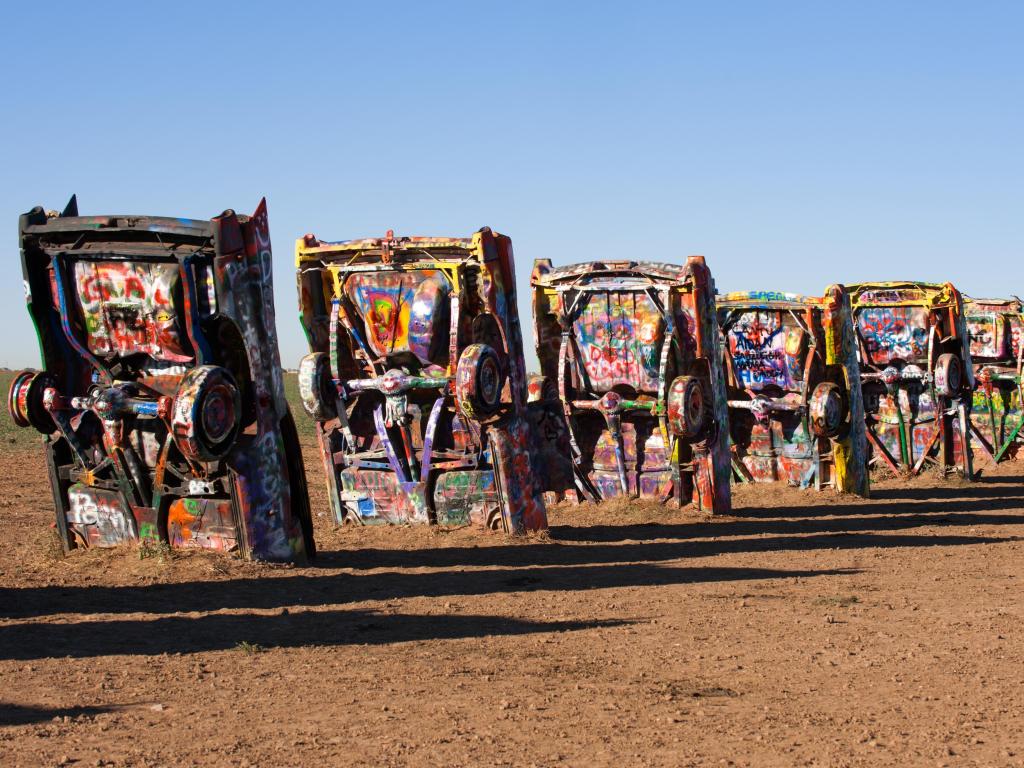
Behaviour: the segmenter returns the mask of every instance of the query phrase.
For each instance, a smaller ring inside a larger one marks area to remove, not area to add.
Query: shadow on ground
[[[77,658],[116,655],[152,655],[187,652],[191,653],[237,649],[239,653],[256,653],[263,649],[391,643],[559,632],[619,626],[629,622],[618,620],[558,621],[533,621],[502,616],[446,614],[442,615],[386,614],[361,610],[339,610],[290,612],[286,609],[277,614],[212,614],[196,617],[169,617],[69,623],[35,622],[0,626],[0,659],[29,660],[53,657]]]
[[[51,586],[0,590],[0,600],[5,618],[24,618],[62,614],[168,613],[216,611],[222,609],[266,609],[334,606],[370,600],[378,601],[419,597],[431,598],[544,591],[575,591],[604,588],[773,579],[853,574],[853,570],[782,570],[762,568],[675,567],[652,564],[589,565],[585,566],[500,568],[473,571],[457,570],[411,573],[379,571],[364,574],[343,572],[326,573],[311,569],[278,578],[268,577],[131,586]],[[0,626],[0,659],[8,653],[5,631],[11,628]],[[539,548],[526,546],[508,548],[523,555]]]
[[[50,721],[56,718],[68,717],[73,719],[82,716],[90,717],[112,711],[115,707],[88,706],[53,708],[7,704],[0,702],[0,727],[6,726],[21,725]]]

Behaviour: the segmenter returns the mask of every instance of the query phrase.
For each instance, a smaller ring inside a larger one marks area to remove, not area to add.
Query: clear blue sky
[[[6,3],[0,14],[0,229],[4,279],[0,279],[0,366],[38,365],[36,343],[23,303],[16,237],[16,216],[37,204],[56,209],[75,191],[83,214],[138,213],[207,218],[228,207],[250,212],[266,194],[274,243],[278,326],[285,365],[295,365],[305,349],[297,318],[292,259],[293,238],[311,231],[328,240],[396,233],[466,235],[485,224],[512,236],[519,264],[520,307],[528,347],[532,346],[527,280],[535,256],[563,263],[616,256],[676,261],[693,252],[706,254],[720,290],[767,289],[820,292],[829,282],[905,278],[953,281],[969,294],[1024,294],[1024,45],[1024,4],[1014,2],[536,3],[196,3]]]

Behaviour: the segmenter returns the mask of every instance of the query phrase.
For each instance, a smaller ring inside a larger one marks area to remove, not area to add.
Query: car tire
[[[501,397],[504,384],[504,375],[499,356],[493,348],[485,344],[472,344],[465,349],[460,356],[456,371],[455,391],[457,403],[461,412],[466,416],[479,421],[495,414],[501,406]]]
[[[188,371],[179,384],[172,409],[171,420],[172,433],[179,449],[186,458],[195,461],[212,461],[223,457],[229,452],[241,427],[242,415],[241,395],[233,377],[227,369],[219,366],[201,366]]]
[[[44,434],[51,434],[57,428],[50,414],[45,408],[43,398],[45,390],[55,385],[55,379],[48,373],[29,370],[24,370],[16,374],[9,390],[8,411],[15,424],[20,427],[31,427]]]
[[[813,433],[820,438],[831,438],[837,436],[841,431],[845,422],[848,408],[841,389],[838,385],[832,382],[820,382],[813,391],[808,404],[810,426]]]
[[[961,392],[964,380],[963,366],[959,357],[951,353],[944,353],[939,356],[934,368],[935,391],[941,396],[948,397],[955,397]]]
[[[688,441],[695,441],[704,436],[710,424],[711,418],[706,388],[702,380],[695,376],[678,376],[672,383],[667,394],[667,420],[670,429],[675,436]]]
[[[337,416],[336,400],[337,396],[334,390],[333,378],[330,369],[328,354],[320,352],[307,355],[300,361],[298,372],[298,388],[303,408],[310,417],[321,422],[330,420]]]

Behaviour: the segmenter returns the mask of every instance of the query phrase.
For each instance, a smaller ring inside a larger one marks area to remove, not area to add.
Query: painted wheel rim
[[[236,419],[234,394],[227,385],[222,383],[213,387],[205,397],[202,410],[201,421],[204,432],[209,441],[215,444],[220,443],[228,437],[234,428]]]
[[[500,400],[500,384],[501,374],[496,360],[491,357],[484,357],[481,361],[478,373],[478,394],[481,401],[489,406],[493,407]]]
[[[811,399],[810,406],[811,427],[815,434],[821,437],[832,437],[837,435],[842,428],[846,413],[846,408],[843,396],[836,384],[826,382],[820,384],[816,387]]]

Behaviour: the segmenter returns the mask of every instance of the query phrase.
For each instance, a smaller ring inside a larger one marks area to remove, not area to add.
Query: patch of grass
[[[255,655],[263,652],[267,649],[257,643],[251,643],[247,641],[241,641],[236,645],[234,649],[242,652],[248,655]]]
[[[859,603],[859,598],[855,596],[829,596],[817,598],[814,602],[815,605],[828,606],[835,606],[845,608],[853,605]]]
[[[302,405],[298,389],[298,377],[296,372],[284,371],[283,378],[286,398],[293,416],[300,439],[315,439],[315,431],[314,422],[306,412]]]
[[[57,562],[64,559],[66,556],[61,540],[59,532],[52,528],[48,528],[40,539],[40,545],[42,549],[44,560],[51,562]]]
[[[139,541],[138,549],[139,559],[143,560],[156,557],[160,563],[165,563],[174,558],[174,552],[168,543],[162,541],[156,542],[147,539],[143,539]]]

